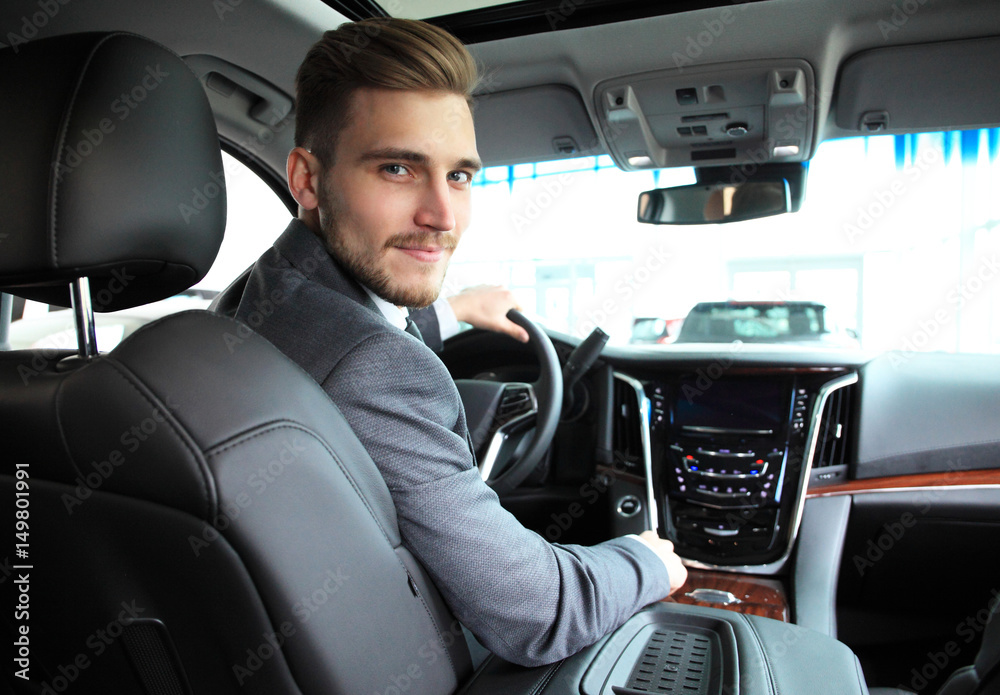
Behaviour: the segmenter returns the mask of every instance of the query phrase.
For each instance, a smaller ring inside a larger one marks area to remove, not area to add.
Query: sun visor
[[[595,105],[609,150],[620,169],[635,170],[669,167],[737,165],[805,161],[812,153],[816,105],[812,66],[800,59],[680,68],[633,75],[602,82],[595,88]]]
[[[475,100],[475,118],[478,150],[481,158],[489,165],[501,165],[594,155],[603,153],[582,99],[576,90],[563,85],[544,85],[536,87],[478,95]]]
[[[836,122],[839,128],[866,133],[896,133],[920,130],[967,129],[996,126],[1000,121],[1000,82],[997,78],[997,67],[1000,63],[1000,36],[977,39],[874,49],[857,54],[846,61],[839,79]]]

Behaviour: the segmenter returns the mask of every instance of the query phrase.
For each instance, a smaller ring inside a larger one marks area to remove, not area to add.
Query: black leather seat
[[[70,354],[29,351],[0,353],[0,418],[6,435],[0,485],[4,499],[14,500],[20,469],[30,491],[30,542],[26,560],[31,602],[25,674],[41,692],[150,693],[382,693],[394,687],[409,693],[450,693],[472,670],[462,633],[419,564],[401,545],[390,496],[376,468],[322,390],[304,372],[246,327],[208,312],[188,312],[147,325],[109,353],[85,359]],[[0,264],[0,287],[22,296],[67,306],[73,278],[88,277],[95,305],[115,310],[170,296],[202,278],[216,255],[225,225],[225,196],[211,175],[223,170],[215,125],[202,86],[181,59],[149,40],[126,34],[92,34],[38,41],[0,55],[0,83],[5,94],[31,94],[31,110],[4,101],[0,208],[7,223]],[[2,584],[4,606],[15,606],[19,590],[11,580]],[[124,120],[113,104],[126,92],[135,99]],[[195,191],[202,191],[208,205],[195,206]]]

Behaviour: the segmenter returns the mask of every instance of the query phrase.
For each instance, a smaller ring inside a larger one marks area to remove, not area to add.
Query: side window
[[[189,290],[173,297],[141,307],[117,312],[96,315],[98,348],[102,351],[109,351],[130,334],[146,323],[166,315],[180,311],[207,308],[213,298],[257,259],[273,242],[288,224],[291,214],[282,201],[258,175],[224,151],[223,157],[227,188],[227,225],[221,249],[210,271],[199,283]],[[10,329],[10,347],[15,350],[33,348],[76,349],[76,335],[72,311],[35,302],[15,300],[13,320]]]
[[[223,152],[227,192],[227,224],[223,242],[215,262],[207,275],[194,287],[207,293],[216,293],[222,290],[248,267],[267,249],[286,227],[292,215],[272,189],[253,171],[227,153]]]

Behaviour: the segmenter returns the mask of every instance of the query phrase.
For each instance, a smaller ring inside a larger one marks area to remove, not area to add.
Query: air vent
[[[622,466],[627,470],[640,471],[643,460],[643,453],[641,429],[642,425],[638,394],[632,385],[620,379],[614,379],[614,411],[612,415],[614,457],[616,464]]]
[[[505,423],[524,413],[530,412],[533,408],[532,397],[530,388],[526,385],[508,385],[505,389],[495,417],[499,424]]]
[[[848,435],[854,386],[852,385],[834,391],[829,395],[823,411],[813,464],[814,468],[847,465]]]

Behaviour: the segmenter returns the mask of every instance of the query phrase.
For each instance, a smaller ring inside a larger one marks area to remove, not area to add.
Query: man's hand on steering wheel
[[[484,480],[499,493],[511,490],[521,483],[535,468],[547,452],[557,429],[562,407],[562,372],[556,351],[543,329],[514,308],[506,314],[506,319],[520,327],[530,338],[530,343],[539,362],[539,378],[533,383],[511,383],[460,379],[455,382],[464,404],[474,446],[480,452],[479,463]]]
[[[526,344],[529,339],[528,332],[507,318],[507,312],[512,309],[521,310],[521,307],[513,293],[505,287],[497,285],[477,285],[463,290],[447,299],[457,319],[478,328],[504,333]]]

